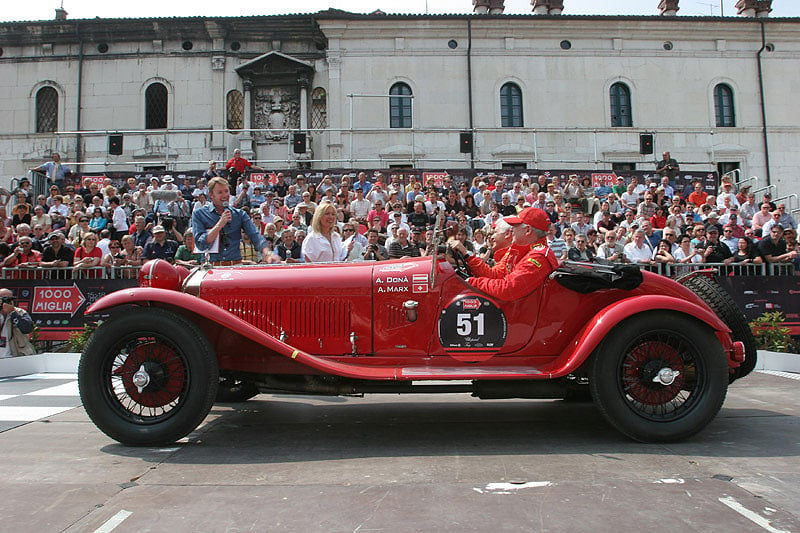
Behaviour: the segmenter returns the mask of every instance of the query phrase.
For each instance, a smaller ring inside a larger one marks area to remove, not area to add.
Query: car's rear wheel
[[[220,379],[215,402],[226,403],[244,402],[257,395],[259,392],[258,388],[251,382],[228,378],[221,377]]]
[[[590,385],[594,401],[601,412],[612,425],[631,438],[645,442],[665,442],[686,438],[702,430],[715,416],[723,404],[727,389],[728,369],[722,346],[711,329],[692,318],[672,313],[651,312],[640,316],[633,317],[615,327],[595,353],[590,376]]]
[[[99,326],[86,345],[79,364],[78,374],[80,393],[86,412],[99,429],[112,438],[126,445],[149,446],[168,444],[187,435],[203,421],[213,404],[219,382],[217,362],[207,338],[197,326],[180,315],[160,309],[140,308],[113,317]]]
[[[730,373],[730,382],[747,375],[756,367],[758,345],[746,318],[741,310],[727,291],[714,281],[705,276],[697,275],[687,279],[677,280],[702,298],[715,312],[731,330],[731,338],[735,341],[741,341],[745,349],[745,360]]]

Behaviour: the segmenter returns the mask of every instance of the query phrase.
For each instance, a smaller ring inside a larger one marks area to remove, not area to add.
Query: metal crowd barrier
[[[86,279],[136,279],[140,270],[140,266],[120,266],[108,268],[100,266],[98,267],[75,269],[71,267],[36,268],[4,267],[0,272],[0,279],[24,279],[28,280],[47,279],[71,279],[75,280]]]
[[[728,264],[722,263],[659,263],[652,265],[639,265],[643,269],[669,277],[674,277],[698,270],[712,268],[718,270],[721,275],[744,276],[787,276],[795,274],[795,269],[793,263],[769,263],[755,264],[749,263],[745,264],[735,263]]]

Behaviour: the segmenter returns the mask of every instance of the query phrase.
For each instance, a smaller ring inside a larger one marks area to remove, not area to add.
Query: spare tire
[[[730,382],[748,375],[755,367],[757,359],[757,343],[746,318],[741,310],[727,291],[713,280],[703,275],[695,275],[695,276],[677,280],[703,299],[715,312],[731,330],[731,336],[734,341],[742,341],[745,351],[745,359],[739,367],[734,369],[730,376]]]

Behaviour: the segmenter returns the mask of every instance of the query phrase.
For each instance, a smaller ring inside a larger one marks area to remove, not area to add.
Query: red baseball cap
[[[532,227],[547,232],[551,222],[545,211],[541,209],[532,207],[528,207],[519,212],[517,216],[507,216],[502,219],[510,225],[526,224]]]

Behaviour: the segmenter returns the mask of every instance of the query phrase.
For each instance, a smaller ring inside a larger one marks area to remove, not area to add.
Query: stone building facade
[[[688,169],[713,171],[740,168],[743,176],[759,175],[758,186],[773,184],[784,194],[800,192],[795,176],[800,162],[796,149],[800,109],[792,100],[792,88],[800,85],[800,19],[746,17],[674,17],[670,1],[660,7],[668,16],[559,16],[564,3],[550,1],[533,7],[552,10],[543,14],[504,15],[490,2],[478,2],[486,15],[363,15],[331,10],[314,14],[261,17],[92,20],[65,20],[0,24],[0,176],[7,181],[58,152],[85,171],[167,169],[173,171],[204,168],[207,159],[225,160],[236,147],[266,167],[347,168],[405,166],[424,168],[500,168],[651,169],[662,150],[668,150]],[[656,154],[640,155],[639,134],[653,133]],[[108,155],[108,134],[123,134],[122,155]],[[305,153],[293,152],[294,132],[306,132]],[[464,132],[472,133],[472,151],[460,152]]]

